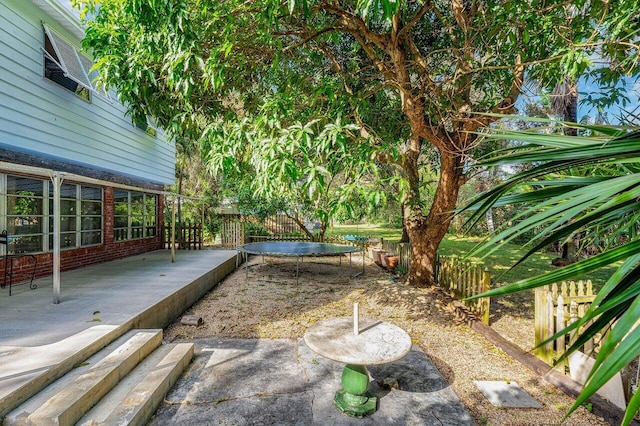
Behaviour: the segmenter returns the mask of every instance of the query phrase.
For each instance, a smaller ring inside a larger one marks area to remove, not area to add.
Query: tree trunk
[[[485,217],[487,226],[487,228],[489,235],[494,236],[495,234],[495,229],[492,211],[492,208],[489,208],[486,213]]]
[[[289,213],[285,213],[285,215],[293,220],[298,226],[300,230],[301,230],[313,241],[315,238],[314,234],[310,231],[308,230],[303,221],[301,221],[297,215],[290,215]]]
[[[452,212],[456,206],[459,190],[464,182],[464,177],[460,162],[460,156],[450,151],[441,151],[440,166],[440,176],[433,203],[427,217],[423,216],[419,206],[411,202],[416,200],[407,200],[405,204],[405,222],[412,249],[412,257],[409,272],[407,279],[408,284],[421,287],[435,285],[436,281],[434,275],[437,250],[440,243],[446,234],[453,216]],[[417,161],[414,166],[417,168]]]
[[[554,88],[554,96],[552,104],[555,114],[560,115],[565,122],[577,123],[578,119],[577,115],[578,105],[578,91],[577,82],[573,81],[566,77],[564,82]],[[564,265],[576,262],[575,243],[572,239],[562,244],[562,255],[560,260]],[[579,130],[574,127],[569,127],[564,130],[565,134],[572,136],[577,136]],[[558,262],[555,258],[551,263]]]
[[[402,234],[401,238],[399,242],[402,243],[408,243],[410,242],[405,221],[405,203],[401,203],[402,224]]]

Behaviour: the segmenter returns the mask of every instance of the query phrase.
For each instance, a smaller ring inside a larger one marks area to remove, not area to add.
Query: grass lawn
[[[511,244],[505,244],[502,248],[493,253],[485,259],[474,258],[471,260],[483,262],[489,269],[494,277],[494,284],[505,285],[521,279],[535,276],[550,272],[557,268],[551,265],[551,259],[558,257],[555,253],[535,253],[522,264],[513,269],[509,269],[527,252],[522,246]],[[382,238],[396,241],[400,239],[402,230],[378,225],[362,224],[358,225],[338,225],[330,230],[330,235],[351,235],[368,236],[372,238]],[[447,235],[440,245],[440,254],[448,256],[455,255],[460,257],[464,256],[482,240],[478,238]],[[608,267],[576,279],[591,279],[594,285],[594,289],[600,289],[616,268]]]

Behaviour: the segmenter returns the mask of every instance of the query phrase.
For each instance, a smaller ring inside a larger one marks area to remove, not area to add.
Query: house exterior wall
[[[160,231],[163,224],[164,196],[159,193],[175,180],[175,144],[167,140],[160,128],[155,137],[136,127],[125,113],[126,109],[113,94],[110,99],[92,94],[90,102],[44,77],[44,39],[43,24],[80,50],[79,23],[72,20],[73,16],[55,5],[58,0],[0,0],[0,231],[13,229],[19,235],[17,221],[30,221],[37,224],[41,238],[40,248],[25,251],[37,259],[36,276],[51,275],[53,268],[53,253],[48,242],[51,237],[52,219],[51,195],[47,189],[38,218],[17,218],[6,213],[13,208],[8,204],[17,197],[8,193],[6,182],[9,175],[41,180],[45,188],[53,170],[95,180],[91,185],[102,189],[102,238],[98,244],[61,249],[61,270],[68,270],[94,263],[117,259],[162,248]],[[156,198],[155,235],[129,238],[121,242],[114,239],[114,192],[125,188]],[[32,259],[28,256],[13,260],[14,277],[19,277],[31,271]],[[6,267],[5,250],[0,249],[0,275]],[[67,178],[63,181],[82,185],[84,181]],[[34,172],[26,172],[17,165],[39,169]]]
[[[58,33],[78,49],[82,42],[70,32],[59,21],[63,18],[48,15],[29,0],[3,0],[0,4],[0,148],[53,161],[65,163],[157,184],[171,184],[174,180],[174,144],[167,142],[160,129],[155,138],[133,125],[131,119],[125,115],[126,108],[113,95],[111,100],[93,94],[90,103],[43,77],[44,61],[42,48],[44,44],[43,23]]]

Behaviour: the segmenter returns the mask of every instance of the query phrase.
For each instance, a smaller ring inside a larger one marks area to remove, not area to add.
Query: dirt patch
[[[487,341],[477,333],[457,320],[437,291],[430,289],[419,289],[408,286],[394,276],[368,261],[363,275],[352,279],[348,277],[361,270],[361,258],[354,255],[351,267],[345,255],[339,265],[337,257],[307,258],[299,266],[299,282],[295,283],[296,261],[284,258],[265,258],[265,264],[258,255],[250,260],[248,278],[244,269],[237,270],[186,312],[203,318],[204,324],[199,327],[181,325],[178,320],[164,331],[166,340],[212,337],[247,338],[301,338],[310,325],[327,318],[352,315],[353,302],[358,302],[361,316],[382,319],[402,327],[433,362],[480,425],[542,425],[559,424],[573,400]],[[515,381],[542,405],[543,409],[505,409],[492,406],[474,384],[473,380],[500,380]],[[533,341],[533,328],[524,316],[517,320],[512,312],[500,312],[495,328],[505,337],[524,348],[530,348]],[[564,423],[568,425],[603,425],[608,423],[581,407]]]

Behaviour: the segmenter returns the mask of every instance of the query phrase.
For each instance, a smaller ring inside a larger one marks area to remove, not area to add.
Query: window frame
[[[153,238],[157,237],[158,233],[158,198],[156,194],[148,193],[140,191],[134,191],[114,189],[113,230],[113,236],[114,242],[120,242]],[[141,209],[139,215],[134,211],[135,199],[138,195],[142,197]],[[118,213],[118,206],[126,206],[126,214]],[[153,214],[147,212],[147,208],[153,204]],[[126,221],[126,226],[117,226],[118,222],[122,223],[124,218]],[[116,201],[126,199],[126,201]]]
[[[68,182],[64,182],[61,187],[73,187],[74,196],[70,197],[61,195],[60,199],[61,203],[66,202],[73,206],[74,214],[66,214],[61,211],[61,219],[68,218],[70,222],[73,221],[73,230],[60,230],[61,244],[61,250],[69,250],[102,245],[104,241],[104,188],[97,186],[85,185],[80,183]],[[48,186],[49,197],[47,197],[48,203],[48,227],[47,240],[48,238],[47,250],[53,251],[53,214],[52,207],[53,200],[52,185],[50,182]],[[86,202],[100,203],[100,214],[84,214],[83,203]],[[98,190],[100,193],[99,201],[83,199],[83,189]],[[98,228],[83,229],[83,220],[87,218],[97,218],[100,217],[100,224]],[[85,235],[98,232],[101,235],[98,242],[85,243]],[[72,243],[67,245],[65,236],[69,236]]]
[[[0,228],[8,231],[10,239],[7,249],[9,254],[24,253],[32,254],[53,252],[53,227],[53,192],[50,180],[39,177],[27,176],[2,172],[0,176]],[[61,215],[61,220],[65,218],[72,224],[68,227],[73,229],[61,231],[61,238],[71,242],[66,244],[61,240],[61,250],[71,250],[97,246],[104,244],[105,228],[105,220],[104,216],[105,208],[104,187],[83,184],[70,181],[63,184],[69,193],[72,186],[74,196],[61,196],[61,202],[66,202],[70,210]],[[17,194],[9,193],[9,183],[11,179],[35,181],[41,189],[37,195]],[[13,208],[11,212],[9,207],[17,205],[12,199],[37,200],[36,214],[20,214]],[[16,233],[15,223],[21,220],[37,220],[40,232]],[[20,245],[21,239],[37,237],[37,249],[26,250],[22,249],[16,250]],[[83,204],[87,202],[99,204],[99,212],[94,212],[95,206],[90,213],[84,214]],[[99,198],[83,198],[85,188],[94,191],[99,191]],[[99,217],[99,226],[87,228],[84,224],[85,219],[94,220]],[[100,234],[99,241],[86,243],[86,236],[90,235],[89,240],[95,240],[95,232]]]
[[[47,24],[43,23],[43,43],[42,50],[44,54],[43,73],[43,77],[47,80],[63,88],[89,103],[92,103],[92,94],[98,93],[92,82],[91,76],[93,64],[91,60],[80,53],[80,50],[54,30],[50,28]],[[61,81],[58,81],[47,75],[48,71],[48,66],[55,67],[64,74],[61,78],[68,80],[77,84],[75,91]],[[46,50],[49,44],[53,52]]]

